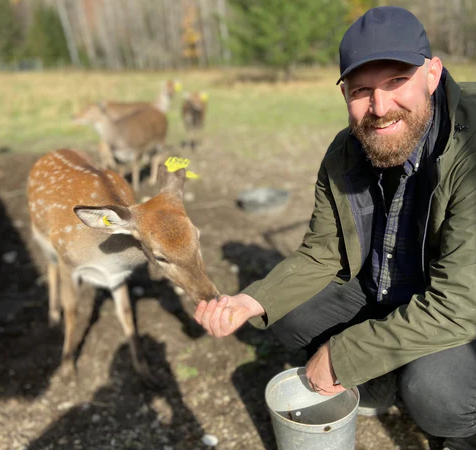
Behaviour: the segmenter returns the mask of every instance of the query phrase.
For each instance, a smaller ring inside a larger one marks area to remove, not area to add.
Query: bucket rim
[[[278,373],[269,380],[265,389],[265,402],[271,414],[280,420],[295,425],[297,424],[301,427],[308,427],[315,430],[319,429],[323,429],[327,427],[335,428],[335,425],[343,426],[355,415],[356,415],[360,400],[360,395],[357,386],[331,396],[322,396],[328,399],[334,398],[347,392],[355,396],[356,403],[350,412],[341,418],[332,422],[328,422],[324,424],[311,424],[299,423],[277,413],[270,405],[268,401],[268,394],[274,386],[270,386],[274,380],[279,377],[283,377],[281,381],[282,381],[295,376],[300,376],[298,373],[299,370],[305,370],[304,366],[291,368]],[[316,392],[317,395],[322,395]]]

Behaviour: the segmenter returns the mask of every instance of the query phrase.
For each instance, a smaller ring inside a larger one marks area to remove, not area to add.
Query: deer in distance
[[[198,133],[203,127],[207,108],[208,96],[205,92],[194,92],[190,93],[185,93],[181,111],[182,118],[186,132],[187,138],[186,140],[182,142],[182,147],[189,145],[193,151],[198,143],[197,137]]]
[[[62,309],[65,330],[62,357],[63,370],[74,370],[74,358],[77,347],[74,337],[77,317],[78,289],[82,282],[110,290],[118,317],[129,344],[134,368],[144,381],[152,384],[154,380],[142,351],[133,318],[126,280],[135,269],[149,261],[162,269],[166,277],[182,289],[194,300],[218,298],[219,294],[206,272],[200,249],[199,232],[188,217],[183,204],[183,188],[186,175],[184,169],[169,173],[164,165],[160,167],[163,184],[157,195],[143,204],[136,204],[130,187],[125,180],[113,171],[99,168],[88,155],[69,149],[62,149],[47,154],[39,159],[31,169],[28,182],[28,197],[32,234],[46,257],[49,292],[49,326],[59,325]]]
[[[157,181],[158,169],[162,156],[160,152],[164,149],[168,125],[168,121],[166,115],[154,107],[147,106],[115,120],[110,116],[106,107],[101,103],[90,105],[73,119],[78,124],[93,124],[109,147],[115,160],[119,165],[118,170],[122,176],[128,170],[132,170],[132,183],[134,191],[138,191],[140,186],[140,167],[142,159],[147,156],[150,160],[150,172],[149,185],[155,185]]]
[[[169,110],[175,94],[182,90],[182,84],[177,80],[167,80],[161,84],[161,88],[157,98],[150,102],[146,101],[122,102],[105,100],[100,102],[104,110],[111,119],[115,121],[132,114],[142,109],[152,107],[166,115]],[[101,163],[107,168],[116,169],[116,162],[114,158],[114,154],[109,143],[104,138],[99,129],[95,127],[101,138],[98,149]],[[91,105],[85,108],[88,109]]]

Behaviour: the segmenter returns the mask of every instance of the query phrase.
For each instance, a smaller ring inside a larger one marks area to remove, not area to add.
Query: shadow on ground
[[[56,448],[59,444],[63,448],[89,448],[97,450],[104,450],[114,448],[141,448],[145,449],[162,448],[167,445],[177,450],[194,448],[198,450],[205,448],[200,439],[203,434],[202,428],[189,408],[184,403],[177,383],[167,361],[165,344],[159,344],[149,336],[144,336],[141,341],[150,363],[151,368],[159,383],[158,387],[153,389],[145,389],[133,371],[128,346],[123,344],[115,354],[109,372],[109,382],[96,391],[91,401],[75,406],[49,426],[38,439],[31,443],[28,450],[38,450],[46,448]]]
[[[0,356],[0,398],[22,397],[31,398],[37,397],[48,387],[50,378],[60,364],[62,335],[56,330],[50,330],[47,325],[47,295],[43,281],[32,260],[25,244],[9,216],[3,203],[0,200]],[[43,349],[38,353],[38,345]]]

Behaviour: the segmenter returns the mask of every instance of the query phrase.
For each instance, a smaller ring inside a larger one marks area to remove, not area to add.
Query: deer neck
[[[164,113],[168,112],[168,111],[170,107],[171,101],[169,96],[165,90],[163,90],[158,96],[154,104],[155,107]]]

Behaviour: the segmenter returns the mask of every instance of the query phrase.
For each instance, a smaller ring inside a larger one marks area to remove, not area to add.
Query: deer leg
[[[114,169],[116,168],[116,164],[114,159],[110,145],[106,142],[105,141],[101,141],[99,145],[99,150],[100,160],[102,165],[107,168]]]
[[[136,331],[130,301],[127,285],[128,284],[124,283],[112,290],[112,295],[114,300],[116,313],[126,336],[128,340],[133,366],[136,372],[147,385],[156,385],[157,383],[153,376],[151,375],[148,363],[142,350],[139,337]]]
[[[161,148],[157,147],[156,151],[151,157],[151,161],[150,165],[151,169],[151,172],[149,180],[149,185],[153,186],[157,183],[158,179],[158,168],[162,159],[162,155],[160,152]]]
[[[140,187],[140,161],[137,157],[133,162],[132,165],[132,179],[133,191],[135,192],[139,191]]]
[[[77,304],[78,300],[77,295],[77,287],[72,278],[71,272],[60,262],[59,267],[61,304],[63,308],[65,329],[64,334],[64,340],[62,358],[62,365],[67,374],[71,372],[75,373],[75,363],[74,359],[75,355],[76,345],[74,338],[74,332],[76,327],[77,317]]]
[[[49,308],[48,312],[49,322],[49,327],[54,327],[59,325],[61,318],[61,309],[58,288],[58,263],[51,261],[48,264],[48,278]]]

